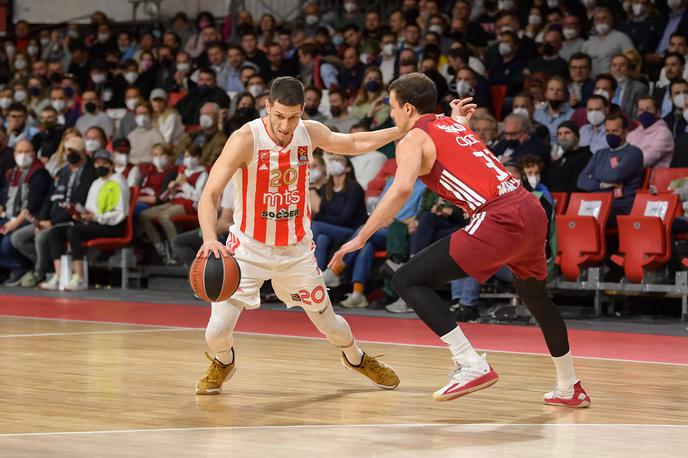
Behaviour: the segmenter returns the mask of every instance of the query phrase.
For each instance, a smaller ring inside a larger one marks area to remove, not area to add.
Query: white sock
[[[357,366],[361,364],[363,357],[363,352],[360,348],[355,341],[350,346],[346,347],[342,347],[341,349],[350,364],[354,366]]]
[[[234,353],[231,348],[230,349],[225,351],[216,353],[215,357],[218,361],[224,365],[226,365],[231,364],[234,360]]]
[[[571,351],[569,350],[566,354],[559,357],[552,357],[556,369],[557,377],[557,389],[566,392],[571,390],[577,379],[576,378],[575,372],[573,364]]]
[[[441,340],[447,344],[454,360],[461,365],[466,365],[481,360],[480,356],[479,356],[465,336],[458,325],[455,329],[441,337]]]

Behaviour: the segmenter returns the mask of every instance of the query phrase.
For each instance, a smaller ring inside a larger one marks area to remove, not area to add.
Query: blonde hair
[[[54,154],[57,167],[58,171],[62,166],[66,164],[66,161],[64,153],[65,151],[64,145],[66,141],[68,136],[72,135],[77,137],[82,138],[81,132],[75,127],[71,127],[66,129],[63,133],[60,143],[57,149]]]
[[[386,89],[384,83],[381,71],[379,67],[375,66],[371,66],[366,69],[363,75],[361,85],[353,105],[359,106],[367,103],[373,100],[381,95]],[[376,94],[378,95],[369,101],[368,92],[365,87],[366,85],[366,79],[369,74],[375,72],[380,78],[380,91]]]
[[[162,142],[161,143],[157,143],[152,146],[151,151],[155,150],[156,148],[161,150],[161,152],[163,155],[172,157],[174,154],[174,152],[172,148],[169,144]]]

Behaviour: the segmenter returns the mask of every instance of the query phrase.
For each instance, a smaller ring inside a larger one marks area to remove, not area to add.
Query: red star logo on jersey
[[[303,163],[307,163],[309,162],[308,155],[308,147],[306,146],[298,146],[297,151],[298,161],[300,164]]]

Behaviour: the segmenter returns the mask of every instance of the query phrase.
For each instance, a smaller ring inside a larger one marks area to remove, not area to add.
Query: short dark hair
[[[17,102],[13,102],[8,108],[8,113],[11,112],[21,112],[25,115],[29,114],[28,113],[26,106],[21,103]]]
[[[616,91],[618,84],[616,80],[611,74],[605,73],[603,74],[598,74],[596,78],[595,79],[595,83],[596,83],[600,80],[606,80],[611,82],[613,92],[614,91]],[[610,97],[614,95],[610,94]]]
[[[195,143],[192,144],[186,148],[186,152],[188,152],[191,157],[201,157],[203,152],[201,146]]]
[[[300,80],[293,77],[286,76],[276,78],[271,85],[269,93],[269,101],[272,106],[276,101],[288,106],[304,105],[304,87]]]
[[[394,92],[396,98],[400,105],[407,103],[415,107],[419,114],[435,113],[437,101],[437,90],[433,81],[426,75],[418,72],[414,72],[401,76],[390,84],[389,89],[390,94]]]
[[[687,81],[684,79],[679,77],[671,81],[669,85],[669,94],[671,95],[674,86],[680,84],[688,85],[688,81]]]
[[[585,59],[589,68],[593,65],[592,64],[591,56],[585,53],[581,52],[577,52],[573,54],[572,54],[570,58],[569,59],[569,64],[574,60],[580,60]]]
[[[322,91],[320,88],[314,85],[310,85],[304,88],[304,95],[305,93],[305,92],[310,91],[315,92],[317,95],[318,99],[322,99],[323,92]]]
[[[314,57],[318,56],[320,53],[320,48],[318,44],[310,42],[307,42],[303,44],[297,49],[305,55],[311,56]]]
[[[602,101],[604,108],[608,108],[610,104],[609,100],[603,96],[596,94],[594,94],[590,96],[586,102],[592,100],[598,100]]]
[[[538,156],[534,154],[526,154],[520,159],[517,166],[521,169],[534,165],[536,165],[540,171],[544,170],[545,165],[542,159]]]
[[[225,46],[222,42],[218,41],[214,41],[209,43],[206,46],[206,51],[211,49],[212,48],[220,48],[221,52],[225,52]]]
[[[614,112],[616,113],[610,113],[606,118],[605,122],[619,120],[623,121],[622,122],[622,126],[624,130],[628,130],[629,124],[628,120],[623,114],[619,112]]]
[[[677,52],[670,52],[665,55],[663,61],[665,64],[668,59],[673,57],[678,59],[681,65],[681,66],[685,66],[685,57],[679,53]]]
[[[216,73],[212,68],[208,67],[203,67],[199,69],[199,74],[201,73],[208,74],[213,76],[213,79],[216,79]]]

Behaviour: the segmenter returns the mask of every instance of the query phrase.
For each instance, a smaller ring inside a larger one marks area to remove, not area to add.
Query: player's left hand
[[[455,99],[450,102],[450,106],[452,109],[451,117],[458,122],[463,123],[462,117],[467,124],[469,122],[478,104],[472,103],[473,97],[468,97],[463,99]]]
[[[360,250],[365,244],[365,240],[362,240],[358,235],[351,240],[343,245],[333,256],[328,265],[329,270],[337,270],[343,263],[343,259],[346,254]]]

